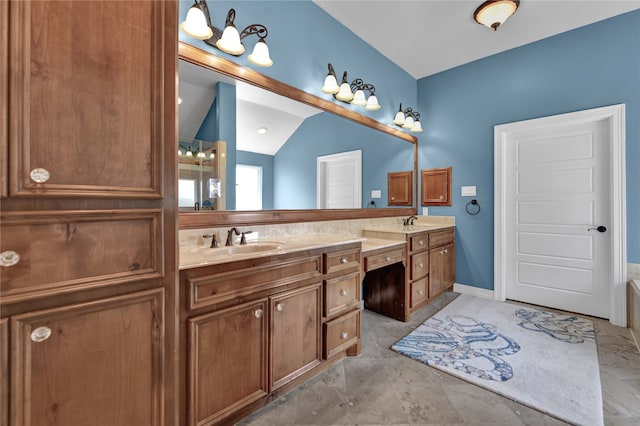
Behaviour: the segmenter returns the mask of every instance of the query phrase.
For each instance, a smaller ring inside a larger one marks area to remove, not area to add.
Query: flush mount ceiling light
[[[183,32],[191,37],[204,41],[209,45],[226,53],[236,56],[240,56],[245,52],[245,48],[241,40],[250,35],[256,35],[259,39],[248,59],[253,64],[264,67],[269,67],[274,64],[270,57],[268,47],[265,41],[268,34],[268,30],[264,25],[258,24],[251,24],[239,32],[234,23],[236,13],[234,9],[230,9],[227,14],[224,31],[221,30],[212,25],[211,19],[207,4],[205,0],[195,0],[195,2],[188,12],[185,21],[181,23],[180,28]]]
[[[333,95],[337,100],[359,106],[365,106],[365,110],[379,110],[381,107],[378,102],[375,92],[375,88],[372,84],[366,83],[361,79],[356,79],[349,83],[347,77],[347,71],[343,73],[342,81],[341,85],[338,85],[335,72],[333,67],[329,62],[328,67],[329,71],[325,79],[324,84],[321,90],[325,93]],[[369,97],[366,98],[364,91],[369,92]]]
[[[520,1],[518,0],[489,0],[481,4],[474,13],[474,17],[475,21],[482,25],[492,28],[494,31],[506,21],[511,16],[515,13],[518,8]]]
[[[263,135],[267,133],[268,129],[267,127],[261,127],[257,129],[257,133],[261,135]]]
[[[411,107],[407,107],[403,112],[402,104],[400,104],[399,110],[396,114],[393,120],[393,123],[403,128],[407,129],[411,132],[418,133],[423,131],[420,121],[420,113],[416,111],[413,111]]]

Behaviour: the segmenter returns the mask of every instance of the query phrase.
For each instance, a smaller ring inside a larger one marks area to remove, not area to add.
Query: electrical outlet
[[[422,207],[422,215],[424,216],[428,216],[428,207]]]
[[[461,196],[465,197],[466,196],[476,196],[476,186],[462,186],[461,189]]]

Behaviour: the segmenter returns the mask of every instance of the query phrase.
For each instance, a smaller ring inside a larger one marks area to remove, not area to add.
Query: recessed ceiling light
[[[257,129],[257,133],[262,135],[266,133],[267,133],[268,129],[265,127],[261,127]]]

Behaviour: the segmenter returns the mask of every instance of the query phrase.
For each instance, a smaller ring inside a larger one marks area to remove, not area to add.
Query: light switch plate
[[[462,186],[461,189],[461,196],[476,196],[476,186]]]
[[[375,198],[380,199],[381,197],[381,190],[372,190],[371,193],[371,198]]]
[[[428,207],[422,207],[422,215],[424,216],[428,216]]]

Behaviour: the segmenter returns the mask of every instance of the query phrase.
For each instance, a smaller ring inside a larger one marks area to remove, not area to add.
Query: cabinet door
[[[9,102],[8,99],[8,49],[8,1],[1,1],[0,4],[0,197],[6,197],[8,193],[8,147],[7,143]]]
[[[290,381],[319,364],[321,360],[321,282],[304,288],[284,293],[274,297],[270,298],[271,316],[271,376],[272,391]]]
[[[451,206],[451,175],[452,167],[442,168],[426,169],[421,171],[421,206]]]
[[[413,190],[412,192],[413,184],[413,171],[406,171],[404,172],[394,172],[388,173],[388,205],[393,206],[412,206],[413,204],[412,198]]]
[[[137,425],[163,425],[163,300],[164,290],[157,289],[85,303],[12,316],[11,424],[28,426],[45,425],[139,426]]]
[[[267,335],[268,331],[267,312],[267,299],[263,299],[189,319],[189,400],[188,409],[189,425],[207,425],[216,423],[227,415],[260,398],[268,393],[267,366]]]
[[[162,198],[162,148],[164,143],[174,144],[176,140],[164,141],[164,102],[173,102],[163,96],[164,79],[175,79],[174,75],[164,75],[164,54],[171,55],[171,51],[163,51],[163,29],[172,25],[166,18],[164,1],[123,2],[104,0],[88,1],[9,1],[10,27],[9,137],[10,149],[10,195],[32,197],[80,196],[97,197]]]
[[[429,250],[429,299],[436,296],[452,286],[455,280],[455,247],[452,243],[448,245]]]

